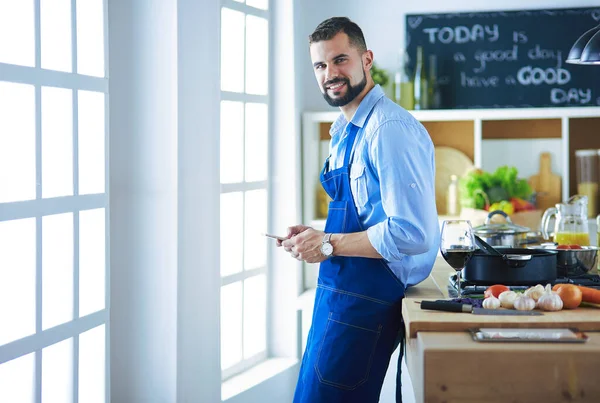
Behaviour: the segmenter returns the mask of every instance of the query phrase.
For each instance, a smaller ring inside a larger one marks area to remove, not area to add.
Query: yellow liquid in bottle
[[[588,233],[559,232],[555,234],[554,241],[560,245],[570,245],[589,246],[590,242]]]

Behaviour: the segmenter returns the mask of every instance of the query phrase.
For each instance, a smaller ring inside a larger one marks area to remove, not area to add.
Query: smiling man
[[[381,87],[374,85],[370,72],[373,62],[373,52],[367,49],[361,28],[347,18],[337,17],[323,21],[309,37],[310,53],[317,82],[326,101],[331,105],[339,107],[342,113],[331,128],[330,155],[326,161],[321,176],[322,185],[332,199],[324,232],[302,225],[290,226],[286,239],[277,243],[295,258],[312,263],[321,261],[312,323],[294,397],[294,403],[377,403],[391,354],[403,339],[401,301],[407,287],[419,283],[430,274],[439,246],[439,231],[435,200],[435,173],[433,144],[424,127],[406,111],[385,97]],[[402,401],[398,371],[396,400]]]

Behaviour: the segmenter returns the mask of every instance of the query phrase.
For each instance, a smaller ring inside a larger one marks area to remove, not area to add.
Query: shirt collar
[[[350,122],[356,126],[363,127],[368,116],[376,103],[385,95],[379,84],[377,84],[367,93],[361,102]],[[331,127],[330,132],[331,136],[340,131],[348,123],[343,113],[342,112]]]

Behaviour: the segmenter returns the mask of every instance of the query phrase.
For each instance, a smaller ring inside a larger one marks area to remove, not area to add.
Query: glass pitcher
[[[590,242],[589,238],[588,223],[588,200],[587,196],[579,195],[574,195],[565,202],[556,204],[555,207],[549,208],[544,212],[542,219],[542,234],[545,239],[549,239],[548,229],[550,218],[555,217],[554,230],[554,242],[560,245],[570,245],[589,246]]]

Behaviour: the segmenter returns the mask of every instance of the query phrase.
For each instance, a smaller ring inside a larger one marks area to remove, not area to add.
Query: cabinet
[[[563,201],[576,192],[575,150],[589,148],[600,149],[600,107],[570,108],[541,108],[410,111],[426,127],[435,146],[448,146],[462,151],[473,161],[474,165],[486,170],[496,169],[493,165],[505,163],[516,166],[519,170],[519,176],[525,178],[536,172],[539,165],[539,153],[550,150],[554,158],[553,171],[563,176],[561,193]],[[302,146],[301,150],[302,204],[303,222],[316,228],[323,229],[324,219],[317,214],[317,191],[319,184],[319,174],[328,151],[330,125],[338,116],[339,112],[305,112],[302,118]],[[304,278],[305,288],[315,287],[317,266],[308,264],[305,268]],[[438,207],[438,213],[442,215],[446,212]]]

